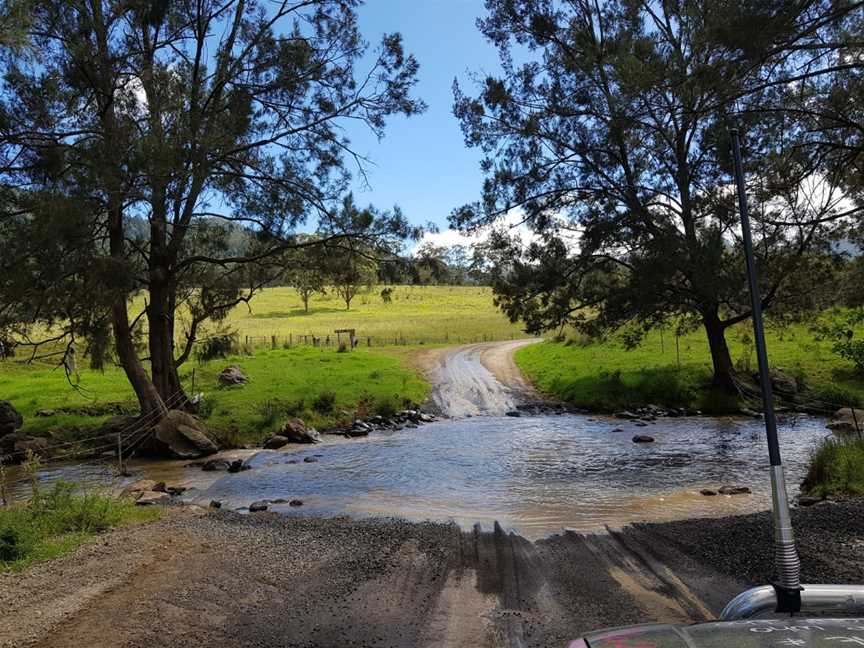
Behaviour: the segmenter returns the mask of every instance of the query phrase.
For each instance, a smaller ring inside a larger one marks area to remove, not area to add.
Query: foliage
[[[157,509],[136,507],[133,502],[120,500],[94,493],[79,493],[72,484],[58,480],[50,490],[26,503],[0,508],[0,571],[22,569],[33,562],[48,559],[70,551],[96,534],[116,526],[155,519],[160,513]]]
[[[236,332],[231,334],[214,335],[202,340],[196,348],[196,357],[199,363],[203,363],[211,361],[218,358],[224,358],[237,351],[238,336]]]
[[[333,412],[336,401],[336,395],[334,391],[326,390],[328,391],[323,391],[313,400],[312,405],[313,409],[320,414],[329,414]]]
[[[483,201],[455,210],[451,224],[462,227],[493,224],[514,211],[537,236],[527,244],[501,230],[491,238],[490,255],[498,271],[494,285],[499,305],[513,319],[522,318],[531,332],[554,330],[563,324],[615,330],[628,321],[635,336],[669,317],[697,317],[709,340],[714,383],[733,392],[736,382],[724,331],[750,316],[729,155],[729,111],[739,110],[738,126],[744,130],[746,172],[765,307],[792,312],[815,308],[833,264],[828,246],[847,216],[840,175],[823,171],[811,148],[793,145],[807,137],[808,125],[783,109],[794,94],[808,95],[800,86],[778,81],[797,72],[797,50],[783,49],[804,33],[820,47],[813,34],[852,10],[814,2],[803,12],[797,3],[776,2],[727,4],[710,2],[640,3],[625,1],[564,3],[488,0],[486,17],[477,22],[484,36],[499,50],[503,74],[478,78],[474,96],[455,86],[455,109],[468,144],[485,152]]]
[[[28,0],[25,42],[39,57],[22,48],[3,46],[0,92],[0,240],[17,254],[0,258],[0,330],[13,325],[19,341],[27,343],[32,325],[58,326],[57,337],[97,339],[98,356],[110,340],[144,411],[162,411],[163,401],[181,390],[178,373],[207,322],[220,323],[233,306],[246,302],[281,271],[274,256],[299,245],[295,230],[308,220],[318,223],[322,238],[343,243],[358,236],[365,242],[406,237],[414,232],[399,214],[383,214],[359,223],[342,223],[337,206],[351,177],[345,159],[364,162],[352,149],[344,124],[360,124],[380,138],[390,115],[413,115],[425,108],[412,94],[418,68],[397,34],[385,34],[374,49],[360,35],[354,2],[327,0],[271,5],[257,0],[202,1],[198,3]],[[146,309],[129,314],[128,299],[144,289],[149,294]],[[137,335],[146,336],[148,368],[141,363]],[[182,307],[187,319],[174,315]]]
[[[807,493],[824,497],[831,495],[843,494],[860,495],[864,494],[864,440],[855,436],[845,439],[829,438],[823,441],[814,452],[802,488]]]
[[[616,335],[588,344],[573,344],[548,342],[524,347],[516,352],[516,362],[522,370],[541,391],[581,406],[599,408],[607,411],[650,404],[687,407],[714,413],[736,412],[740,405],[734,397],[728,398],[710,389],[711,364],[707,342],[698,331],[687,332],[679,338],[680,368],[675,345],[668,334],[662,340],[660,330],[648,332],[637,347],[629,350]],[[771,365],[791,368],[810,388],[803,396],[804,401],[832,411],[842,406],[861,402],[864,397],[864,381],[833,354],[831,337],[814,341],[806,324],[790,324],[782,333],[772,327],[767,330],[767,343]],[[748,321],[734,327],[730,336],[730,351],[737,356],[745,354],[751,331]]]

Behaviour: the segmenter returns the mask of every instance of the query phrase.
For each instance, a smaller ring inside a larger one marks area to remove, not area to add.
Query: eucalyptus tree
[[[503,74],[478,79],[476,96],[454,84],[455,110],[468,144],[485,151],[482,201],[455,210],[451,223],[466,229],[495,222],[512,211],[537,235],[527,245],[503,231],[493,236],[486,250],[497,263],[496,300],[512,318],[522,318],[532,331],[549,330],[566,323],[604,330],[635,322],[643,330],[671,316],[698,317],[709,341],[715,385],[735,390],[736,378],[724,331],[750,317],[728,154],[727,128],[733,124],[743,129],[765,308],[795,297],[820,277],[811,250],[825,251],[832,230],[843,216],[841,179],[821,171],[808,150],[795,146],[807,126],[787,113],[761,109],[784,103],[794,84],[759,83],[760,79],[789,73],[795,58],[778,54],[819,15],[814,2],[654,2],[631,0],[486,0],[487,14],[477,25],[499,52]]]
[[[30,318],[75,328],[77,321],[51,301],[68,289],[60,279],[75,279],[76,296],[91,295],[93,308],[103,305],[115,352],[145,413],[162,413],[182,395],[177,366],[187,358],[201,323],[221,316],[276,275],[273,256],[297,244],[297,228],[322,229],[331,242],[355,235],[373,238],[408,233],[404,219],[371,219],[362,232],[344,230],[334,207],[346,188],[352,165],[364,162],[352,149],[345,125],[360,123],[382,136],[388,115],[413,115],[425,106],[412,96],[418,65],[405,51],[399,34],[385,34],[374,50],[359,34],[355,0],[178,0],[31,0],[26,24],[28,48],[3,48],[0,96],[0,167],[6,227],[39,227],[54,221],[61,248],[81,239],[83,256],[69,272],[41,292],[31,290]],[[51,268],[51,259],[32,247],[3,254],[3,271],[26,275],[36,268]],[[212,226],[219,219],[249,231],[243,250],[231,249],[230,229]],[[176,348],[178,311],[184,313],[186,339],[179,353]],[[148,371],[135,343],[146,325]],[[130,298],[142,293],[147,303],[142,312],[130,312]],[[50,208],[34,209],[33,202],[54,202]],[[146,229],[129,227],[143,221]]]

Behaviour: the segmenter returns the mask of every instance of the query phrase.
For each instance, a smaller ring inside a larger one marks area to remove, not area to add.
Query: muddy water
[[[577,415],[510,418],[492,416],[442,421],[417,428],[385,433],[376,431],[369,438],[307,446],[287,452],[265,451],[250,453],[253,469],[237,474],[204,472],[183,462],[139,462],[131,465],[136,478],[147,477],[190,486],[187,499],[204,505],[217,498],[227,507],[240,508],[261,499],[303,499],[304,507],[273,506],[289,514],[341,514],[398,516],[410,519],[454,520],[463,525],[499,523],[533,538],[566,529],[592,531],[636,521],[655,521],[750,512],[770,507],[763,422],[755,419],[664,418],[645,428],[626,421]],[[780,434],[789,483],[793,489],[803,477],[811,447],[826,434],[824,420],[805,416],[781,417]],[[123,485],[108,465],[88,464],[76,466],[52,466],[39,472],[43,483],[60,477],[97,485]],[[750,486],[753,495],[705,497],[698,491],[729,484]],[[656,442],[636,445],[631,438],[636,434],[651,434]],[[22,497],[30,487],[20,481],[15,490]],[[311,455],[319,461],[312,463],[302,461]]]
[[[217,498],[237,508],[262,499],[303,499],[304,508],[275,507],[286,512],[398,516],[413,519],[452,519],[464,525],[499,523],[534,538],[567,528],[590,531],[637,521],[725,515],[769,508],[770,504],[763,423],[750,419],[671,418],[645,428],[616,421],[568,415],[514,418],[490,417],[444,421],[411,430],[375,435],[364,441],[310,449],[295,453],[261,452],[252,459],[253,471],[225,476],[192,497],[203,504]],[[780,430],[790,485],[802,480],[811,447],[825,433],[823,420],[807,417],[783,418]],[[698,490],[728,485],[750,486],[753,495],[705,497]],[[631,437],[636,433],[649,433],[657,439],[654,444],[634,444]],[[302,459],[315,454],[319,462],[305,463]]]

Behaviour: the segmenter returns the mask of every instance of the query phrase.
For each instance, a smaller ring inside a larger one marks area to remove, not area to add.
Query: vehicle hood
[[[845,646],[864,646],[864,619],[810,619],[791,617],[779,620],[746,620],[730,622],[716,622],[685,626],[661,625],[642,625],[602,631],[585,635],[585,642],[591,648],[725,648],[731,647],[750,648],[787,648],[802,647],[841,648]],[[586,645],[574,641],[570,648]]]

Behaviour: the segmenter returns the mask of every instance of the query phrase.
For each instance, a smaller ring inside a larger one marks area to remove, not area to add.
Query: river
[[[370,437],[247,454],[252,469],[238,474],[207,473],[181,462],[134,462],[135,478],[150,477],[190,487],[183,499],[204,506],[217,499],[226,507],[242,509],[255,500],[302,499],[303,507],[275,504],[271,508],[289,515],[395,516],[415,520],[453,520],[466,527],[479,523],[485,527],[495,522],[533,539],[566,529],[588,532],[638,521],[658,521],[745,513],[770,508],[764,427],[761,420],[746,418],[661,418],[646,427],[609,417],[570,414],[511,417],[501,415],[522,397],[525,386],[495,376],[507,376],[512,346],[477,345],[437,355],[428,370],[437,382],[432,401],[452,417],[414,429],[371,433]],[[804,476],[811,449],[827,432],[823,419],[798,414],[780,417],[779,431],[788,481],[793,491]],[[106,465],[48,466],[39,473],[45,482],[60,477],[96,484],[119,483]],[[753,494],[705,496],[699,491],[725,485],[748,486]],[[653,443],[633,443],[632,436],[647,433],[656,439]],[[26,493],[26,484],[18,483],[18,495]],[[448,401],[456,409],[446,411]]]

